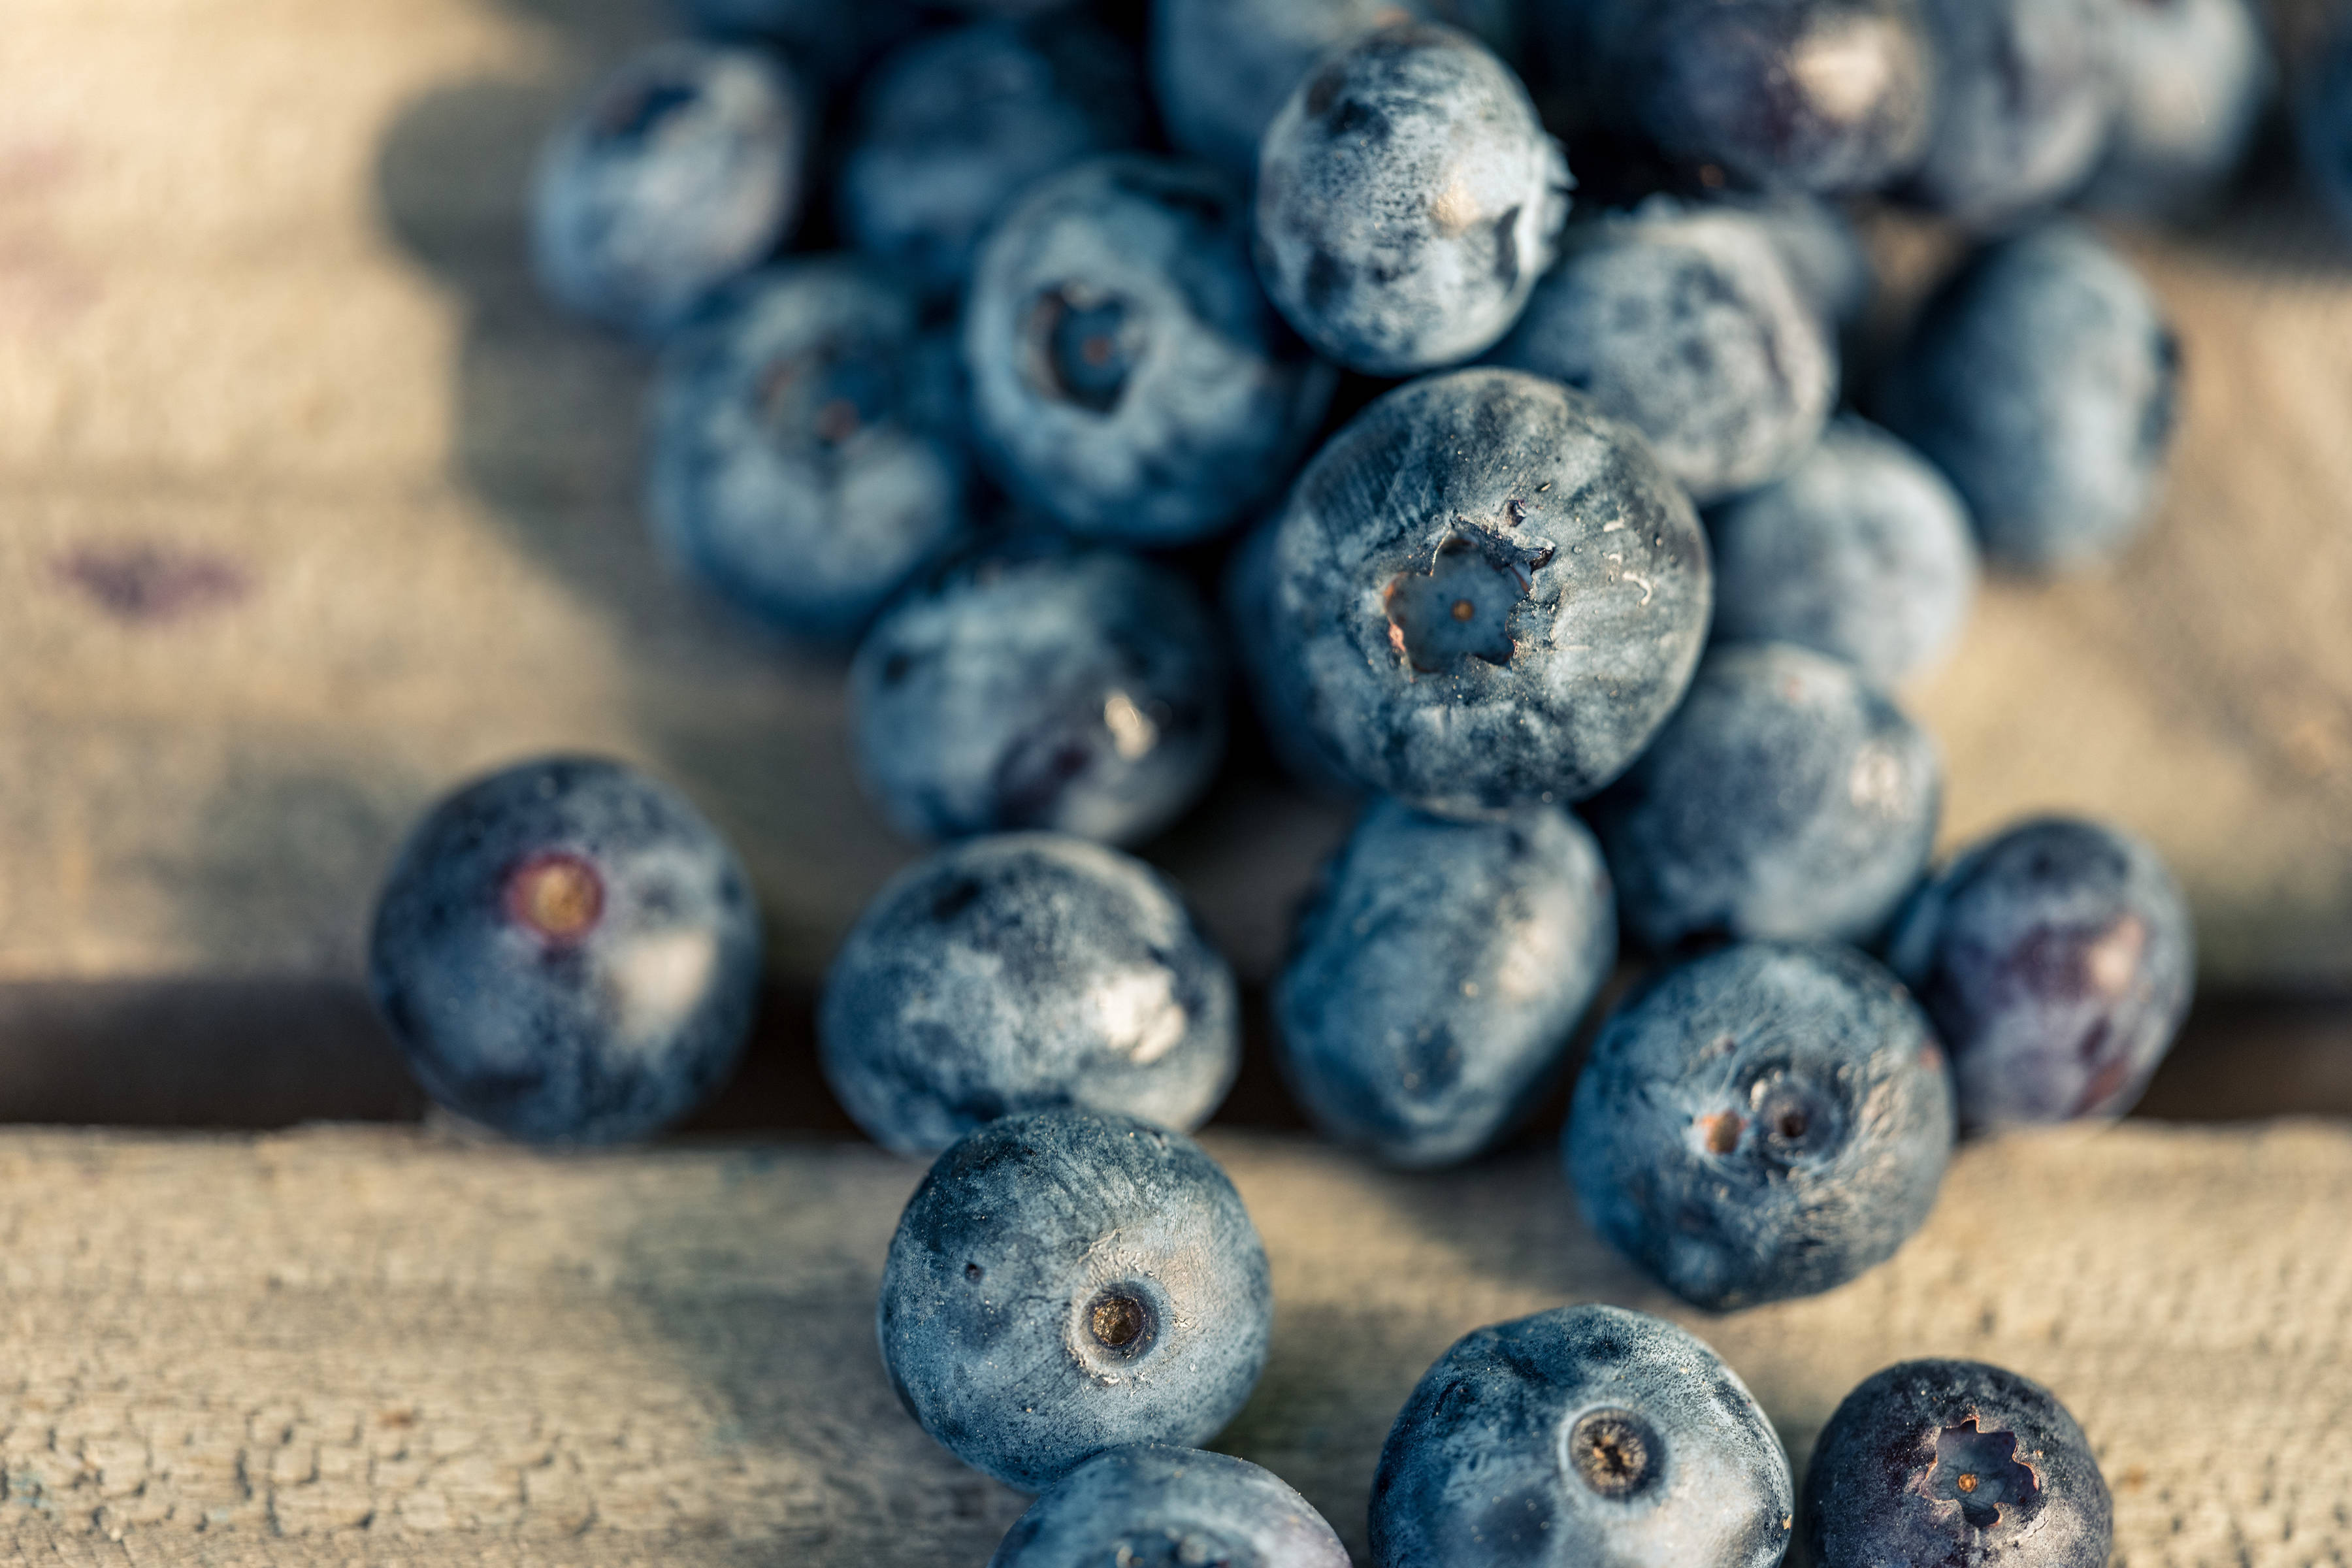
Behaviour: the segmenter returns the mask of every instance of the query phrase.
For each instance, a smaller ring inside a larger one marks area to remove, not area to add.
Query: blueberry
[[[988,1568],[1349,1568],[1349,1558],[1335,1532],[1306,1500],[1270,1471],[1244,1460],[1207,1451],[1150,1443],[1107,1450],[1074,1468],[1042,1495],[1001,1542]]]
[[[1702,504],[1769,481],[1784,472],[1816,442],[1836,398],[1837,358],[1823,319],[1797,291],[1769,229],[1752,216],[1725,205],[1691,206],[1654,197],[1630,216],[1613,217],[1571,229],[1560,262],[1540,283],[1517,327],[1489,359],[1553,379],[1589,394],[1603,411],[1643,432],[1670,473]]]
[[[1413,382],[1382,395],[1331,439],[1294,486],[1275,544],[1271,658],[1317,741],[1365,784],[1440,815],[1474,816],[1522,802],[1577,800],[1607,784],[1642,751],[1679,700],[1697,658],[1710,606],[1706,547],[1693,509],[1638,435],[1559,384],[1514,371],[1475,368]]]
[[[2149,217],[2194,216],[2210,208],[2247,153],[2276,76],[2262,22],[2247,0],[2137,0],[2117,7],[2117,70],[2120,100],[2105,155],[2084,195],[2097,207]]]
[[[467,785],[436,805],[401,848],[378,897],[370,943],[370,983],[375,1004],[427,1094],[447,1109],[517,1139],[607,1143],[648,1135],[692,1110],[730,1073],[751,1026],[758,987],[761,933],[744,868],[720,836],[678,795],[614,762],[562,756],[522,764]]]
[[[1780,258],[1789,280],[1800,297],[1832,329],[1858,324],[1874,297],[1876,279],[1874,264],[1855,226],[1838,206],[1814,197],[1793,194],[1769,197],[1728,195],[1715,200],[1745,212],[1759,223]]]
[[[1708,654],[1681,708],[1633,769],[1588,811],[1618,886],[1621,919],[1628,931],[1654,952],[1705,937],[1867,940],[1883,930],[1927,863],[1940,805],[1941,766],[1933,741],[1848,665],[1790,645],[1724,645]]]
[[[2129,1109],[2171,1044],[2191,1000],[2195,963],[2193,928],[2182,891],[2154,848],[2110,825],[2051,817],[2024,823],[1969,848],[1938,874],[1906,910],[1888,952],[1891,965],[1920,996],[1952,1057],[1963,1123],[1972,1128],[2117,1116]]]
[[[1265,1363],[1273,1311],[1266,1258],[1255,1229],[1224,1172],[1187,1136],[1126,1117],[1065,1109],[1007,1116],[972,1131],[942,1153],[908,1202],[889,1248],[877,1314],[881,1353],[903,1403],[932,1437],[971,1466],[1021,1489],[1042,1490],[1103,1449],[1140,1443],[1195,1446],[1215,1436],[1242,1407]]]
[[[2086,228],[2060,221],[1988,247],[1933,299],[1889,372],[1879,400],[1883,422],[1942,468],[1968,503],[1985,552],[1998,564],[2030,571],[2066,568],[2111,555],[2139,531],[2152,505],[2174,432],[2179,358],[2177,340],[2148,289],[2129,266]]]
[[[1937,112],[1926,152],[1907,187],[1914,199],[1969,226],[1994,230],[2069,196],[2089,174],[2104,149],[2116,107],[2116,37],[2119,0],[1923,0],[1940,64],[1936,90]]]
[[[1586,1565],[1677,1564],[1677,1568],[1778,1568],[1791,1534],[1794,1488],[1779,1437],[1745,1384],[1708,1346],[1668,1321],[1612,1306],[1570,1305],[1475,1331],[1460,1340],[1424,1373],[1391,1427],[1381,1455],[1370,1509],[1373,1559],[1379,1568],[1582,1568]]]
[[[1096,153],[1133,145],[1142,134],[1142,89],[1136,64],[1121,44],[1089,22],[1071,17],[987,20],[918,39],[887,57],[863,92],[837,188],[840,221],[860,247],[896,268],[929,294],[948,294],[961,289],[985,229],[1022,190],[1039,178]]]
[[[1619,0],[1637,19],[1623,25],[1611,60],[1636,122],[1668,155],[1754,188],[1829,193],[1874,189],[1906,171],[1919,158],[1929,128],[1935,58],[1915,0]]]
[[[2347,16],[2336,26],[2326,46],[2310,64],[2309,74],[2297,99],[2294,125],[2306,176],[2344,228],[2352,229],[2352,16]]]
[[[907,579],[968,533],[956,368],[947,344],[919,333],[916,300],[865,264],[838,257],[788,262],[730,289],[709,323],[685,335],[667,356],[653,403],[646,498],[657,541],[678,566],[740,608],[789,634],[823,640],[852,638]]]
[[[1730,502],[1707,516],[1716,567],[1715,637],[1721,641],[1778,641],[1794,644],[1851,662],[1874,682],[1887,687],[1937,664],[1959,634],[1971,606],[1979,570],[1966,509],[1941,474],[1904,444],[1857,418],[1834,421],[1815,448],[1784,479]]]
[[[827,977],[818,1019],[824,1072],[842,1105],[874,1139],[905,1154],[935,1152],[979,1124],[1009,1113],[1071,1104],[1191,1130],[1208,1118],[1231,1083],[1238,1059],[1235,990],[1230,970],[1192,922],[1173,886],[1146,865],[1100,846],[1055,835],[1026,834],[979,838],[940,851],[886,885],[847,938]]]
[[[1285,771],[1309,792],[1336,801],[1360,795],[1362,788],[1348,772],[1344,763],[1305,721],[1305,699],[1295,670],[1278,662],[1274,654],[1274,573],[1278,528],[1272,521],[1251,530],[1230,553],[1221,592],[1226,629],[1271,751]]]
[[[1509,1130],[1552,1083],[1575,1026],[1615,963],[1615,921],[1609,879],[1591,834],[1561,807],[1531,805],[1494,822],[1462,824],[1431,818],[1386,799],[1370,805],[1326,875],[1322,890],[1307,913],[1275,996],[1281,1063],[1300,1100],[1324,1132],[1400,1166],[1427,1168],[1456,1163],[1481,1152]]]
[[[1328,53],[1295,89],[1264,135],[1256,199],[1257,264],[1269,295],[1293,326],[1319,352],[1353,370],[1399,376],[1461,362],[1480,353],[1508,330],[1554,254],[1572,184],[1559,144],[1544,132],[1524,88],[1495,55],[1465,32],[1430,24],[1400,24],[1368,34]]]
[[[1250,266],[1245,201],[1237,188],[1207,166],[1129,154],[1085,162],[1033,185],[998,225],[982,249],[966,307],[963,344],[982,451],[1010,490],[1076,533],[1150,547],[1190,542],[1218,531],[1280,489],[1319,423],[1334,383],[1332,368],[1313,357],[1266,302]]]
[[[1922,1359],[1890,1367],[1866,1380],[1845,1397],[1821,1435],[1805,1480],[1805,1533],[1814,1568],[1859,1568],[1889,1563],[1982,1564],[1986,1568],[2104,1568],[2112,1545],[2112,1500],[2088,1442],[2075,1420],[2047,1389],[2012,1372],[1980,1362]]]
[[[1295,87],[1325,53],[1380,26],[1412,18],[1452,21],[1478,36],[1507,58],[1516,37],[1517,18],[1508,5],[1490,3],[1427,4],[1421,0],[1158,0],[1150,8],[1150,63],[1154,91],[1174,145],[1245,181],[1255,178],[1261,138]]]
[[[933,839],[1024,827],[1047,828],[1117,843],[1140,840],[1175,820],[1208,784],[1223,748],[1225,668],[1213,624],[1186,583],[1163,568],[1112,550],[992,554],[957,565],[889,609],[859,648],[851,671],[852,716],[858,763],[869,791],[902,832]]]
[[[1687,1302],[1716,1311],[1818,1293],[1845,1283],[1894,1254],[1930,1212],[1955,1137],[1952,1089],[1943,1057],[1920,1010],[1893,976],[1859,953],[1830,944],[1738,943],[1666,972],[1604,1026],[1577,1085],[1564,1142],[1567,1164],[1583,1212],[1594,1228]]]
[[[682,323],[721,285],[753,268],[775,249],[799,211],[804,135],[800,91],[775,58],[756,50],[678,41],[648,48],[599,83],[542,147],[531,196],[532,240],[539,276],[551,295],[568,307],[643,336],[660,337]]]
[[[756,40],[778,48],[817,83],[835,86],[854,77],[880,49],[915,26],[915,16],[906,0],[684,0],[684,9],[698,30],[718,37]]]

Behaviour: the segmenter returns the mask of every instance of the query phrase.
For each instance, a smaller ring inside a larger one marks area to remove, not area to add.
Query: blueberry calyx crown
[[[1032,302],[1026,322],[1031,381],[1045,395],[1102,415],[1116,410],[1146,346],[1143,321],[1125,299],[1073,280],[1040,292]]]
[[[1509,624],[1514,608],[1531,593],[1535,573],[1549,563],[1554,552],[1550,547],[1527,548],[1478,525],[1457,521],[1455,529],[1433,547],[1427,571],[1405,570],[1391,580],[1383,593],[1391,645],[1415,670],[1433,674],[1456,666],[1466,656],[1497,666],[1507,666],[1517,649]],[[1514,523],[1524,511],[1523,502],[1509,503]]]
[[[1929,1472],[1927,1491],[1931,1499],[1958,1502],[1964,1523],[1978,1531],[1991,1529],[2001,1521],[2004,1507],[2021,1508],[2036,1497],[2041,1487],[2034,1470],[2017,1458],[2017,1441],[2013,1432],[1979,1430],[1979,1418],[1972,1414],[1956,1426],[1942,1429],[1936,1437],[1937,1458]]]
[[[513,869],[506,879],[505,904],[509,917],[550,942],[570,943],[586,935],[602,917],[604,897],[603,880],[591,862],[577,855],[563,851],[544,851],[528,858]]]
[[[868,342],[829,344],[776,361],[761,377],[757,402],[764,423],[786,447],[812,446],[828,451],[845,443],[861,431],[887,421],[897,400],[894,366],[888,355]]]
[[[1593,1493],[1610,1500],[1625,1500],[1639,1495],[1654,1482],[1663,1467],[1664,1455],[1662,1440],[1648,1422],[1631,1410],[1612,1407],[1592,1410],[1580,1417],[1569,1433],[1566,1447],[1570,1468]]]

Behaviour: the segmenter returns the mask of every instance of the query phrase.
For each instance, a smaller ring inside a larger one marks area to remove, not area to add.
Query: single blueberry
[[[1317,742],[1366,785],[1443,816],[1475,816],[1523,802],[1570,802],[1596,791],[1631,763],[1679,700],[1696,662],[1711,607],[1706,547],[1694,510],[1639,435],[1559,384],[1514,371],[1477,368],[1412,382],[1380,397],[1329,441],[1294,486],[1274,546],[1270,658]]]
[[[1615,41],[1612,62],[1635,121],[1668,155],[1753,188],[1833,193],[1874,189],[1908,170],[1924,149],[1933,107],[1935,57],[1915,0],[1643,0],[1622,7],[1636,15]]]
[[[869,266],[847,256],[790,261],[730,289],[708,322],[684,336],[667,355],[653,399],[646,498],[656,540],[679,568],[747,612],[786,633],[823,641],[854,637],[902,583],[969,534],[957,373],[950,345],[919,333],[916,300]]]
[[[2116,37],[2119,0],[1922,0],[1940,65],[1935,94],[1937,111],[1926,151],[1907,186],[1911,197],[1968,226],[1991,231],[2064,199],[2084,182],[2105,148],[2116,104]]]
[[[1583,1568],[1591,1564],[1674,1564],[1680,1568],[1778,1568],[1792,1533],[1793,1484],[1780,1441],[1744,1383],[1706,1344],[1666,1321],[1612,1306],[1570,1305],[1475,1331],[1460,1340],[1424,1373],[1392,1426],[1381,1452],[1370,1508],[1372,1552],[1377,1568]]]
[[[1718,1311],[1831,1290],[1892,1256],[1927,1217],[1956,1136],[1950,1077],[1925,1016],[1894,977],[1860,953],[1830,944],[1738,943],[1666,972],[1606,1024],[1577,1083],[1563,1146],[1582,1213],[1595,1229],[1687,1302]]]
[[[1651,950],[1664,952],[1688,939],[1716,936],[1862,942],[1878,934],[1916,884],[1930,855],[1940,805],[1941,765],[1933,740],[1849,665],[1791,645],[1756,644],[1718,647],[1703,663],[1684,703],[1633,768],[1588,811],[1618,886],[1621,919],[1628,931]]]
[[[1150,65],[1153,88],[1171,140],[1178,148],[1245,181],[1255,178],[1261,138],[1297,84],[1326,52],[1373,29],[1410,19],[1447,21],[1475,33],[1507,60],[1515,51],[1518,20],[1513,6],[1490,0],[1158,0],[1150,8]]]
[[[1190,1130],[1206,1120],[1229,1088],[1238,1061],[1235,988],[1229,968],[1195,926],[1171,883],[1139,861],[1085,840],[1030,833],[979,838],[941,850],[887,883],[850,933],[829,972],[818,1014],[823,1068],[838,1099],[869,1136],[903,1154],[933,1153],[979,1124],[1009,1113],[1070,1104]]]
[[[1721,642],[1784,641],[1846,660],[1874,683],[1887,687],[1935,665],[1948,650],[1967,621],[1979,578],[1978,553],[1964,505],[1940,473],[1903,443],[1856,418],[1834,421],[1820,443],[1786,478],[1707,514],[1716,570],[1715,637]]]
[[[854,78],[881,49],[916,26],[916,13],[906,0],[683,0],[683,8],[693,26],[705,34],[723,38],[756,40],[777,48],[816,83],[835,87]]]
[[[460,788],[428,813],[400,851],[378,896],[370,943],[370,984],[376,1005],[427,1094],[446,1108],[509,1136],[535,1142],[613,1142],[648,1135],[692,1110],[730,1073],[751,1026],[758,987],[761,942],[757,910],[744,868],[721,837],[678,795],[614,762],[560,756],[516,766]]]
[[[1402,1167],[1436,1168],[1474,1157],[1510,1130],[1553,1083],[1576,1024],[1609,974],[1616,956],[1613,898],[1599,849],[1584,826],[1559,806],[1526,805],[1496,821],[1463,825],[1428,817],[1390,799],[1368,807],[1306,913],[1274,999],[1282,1068],[1310,1116],[1326,1133]]]
[[[986,20],[919,38],[887,56],[863,90],[836,191],[841,225],[861,248],[897,269],[929,294],[946,295],[961,289],[986,227],[1031,183],[1089,155],[1134,145],[1143,132],[1142,88],[1134,60],[1121,43],[1082,17]]]
[[[1298,83],[1266,132],[1260,151],[1255,216],[1257,265],[1269,296],[1297,331],[1319,352],[1352,370],[1400,376],[1470,359],[1492,345],[1517,320],[1537,279],[1551,263],[1572,184],[1559,145],[1545,132],[1519,80],[1477,39],[1451,27],[1418,23],[1385,26],[1331,51]]]
[[[1213,625],[1188,584],[1166,569],[1116,551],[1044,551],[985,555],[948,570],[888,610],[862,644],[851,668],[852,719],[858,765],[870,793],[901,832],[935,839],[1024,827],[1053,829],[1111,842],[1139,841],[1165,826],[1190,806],[1211,780],[1223,746],[1226,668]]]
[[[1994,563],[2026,571],[2059,570],[2112,555],[2139,531],[2153,504],[2175,429],[2179,346],[2158,303],[2132,268],[2089,230],[2059,221],[1988,247],[1931,300],[1880,388],[1883,423],[1941,467],[1968,503],[1982,545]]]
[[[1242,1407],[1265,1363],[1273,1308],[1265,1251],[1234,1185],[1206,1152],[1183,1134],[1129,1118],[1066,1109],[1006,1116],[972,1131],[942,1153],[908,1202],[888,1251],[877,1312],[883,1359],[904,1405],[933,1438],[971,1466],[1024,1490],[1041,1491],[1104,1449],[1147,1442],[1194,1447],[1215,1436]]]
[[[1349,1558],[1335,1532],[1305,1499],[1271,1472],[1246,1461],[1206,1451],[1149,1443],[1108,1450],[1076,1466],[1044,1492],[1001,1542],[988,1568],[1349,1568]]]
[[[2136,1101],[2175,1037],[2190,1002],[2195,963],[2193,925],[2180,889],[2155,849],[2137,837],[2105,824],[2048,817],[2016,826],[1967,849],[1921,890],[1897,926],[1888,962],[1927,1006],[1953,1060],[1962,1123],[1972,1128],[2119,1116]]]
[[[2112,1545],[2112,1500],[2090,1445],[2074,1419],[2047,1389],[2014,1373],[1981,1362],[1921,1359],[1892,1366],[1865,1380],[1843,1399],[1818,1440],[1804,1484],[1805,1536],[1814,1568],[1871,1568],[1883,1563],[1970,1563],[1990,1568],[2105,1568]]]
[[[2295,105],[2295,127],[2305,175],[2344,228],[2352,231],[2352,15],[2340,21],[2311,63]]]
[[[1559,265],[1542,279],[1517,326],[1488,356],[1495,363],[1548,376],[1590,395],[1603,411],[1642,431],[1667,469],[1703,505],[1784,474],[1815,443],[1836,400],[1836,350],[1822,315],[1797,290],[1770,230],[1755,216],[1727,205],[1690,205],[1656,196],[1632,214],[1572,228]]]
[[[2190,217],[2210,210],[2246,154],[2274,83],[2276,71],[2262,21],[2247,0],[2137,0],[2117,6],[2116,36],[2119,102],[2105,156],[2083,195],[2092,206],[2147,217]]]
[[[1224,528],[1285,484],[1322,417],[1336,375],[1310,353],[1265,301],[1249,261],[1246,203],[1239,190],[1206,165],[1120,154],[1083,163],[1030,186],[982,245],[965,309],[963,348],[981,450],[1008,489],[1076,533],[1148,547],[1188,542]]]
[[[688,320],[720,285],[752,268],[775,249],[798,213],[805,136],[800,91],[776,58],[752,49],[675,41],[644,51],[595,86],[579,108],[553,132],[540,154],[531,192],[532,240],[538,273],[548,292],[570,308],[646,337],[661,337]]]

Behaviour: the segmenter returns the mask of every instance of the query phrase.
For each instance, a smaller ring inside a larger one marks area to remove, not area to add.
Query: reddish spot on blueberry
[[[575,942],[594,928],[603,911],[604,897],[603,879],[586,859],[567,852],[556,851],[535,855],[518,867],[509,877],[505,892],[509,916],[551,942]]]
[[[1974,1530],[1990,1530],[2002,1520],[2004,1508],[2017,1508],[2031,1500],[2040,1489],[2033,1469],[2016,1459],[2017,1440],[2013,1432],[1979,1430],[1979,1417],[1972,1415],[1937,1435],[1937,1456],[1929,1476],[1928,1491],[1933,1498],[1959,1502],[1964,1521]]]
[[[141,542],[119,546],[88,545],[72,550],[57,563],[59,575],[103,613],[125,624],[161,624],[233,604],[247,595],[252,583],[244,567],[227,557]]]
[[[1706,1147],[1709,1152],[1726,1156],[1735,1152],[1745,1125],[1744,1120],[1736,1113],[1723,1112],[1701,1117],[1698,1122]]]

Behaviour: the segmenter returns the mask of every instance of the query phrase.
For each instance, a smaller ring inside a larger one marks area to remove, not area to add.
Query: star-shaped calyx
[[[1928,1496],[1958,1502],[1965,1523],[1977,1530],[1990,1529],[2001,1520],[2003,1509],[2022,1506],[2038,1493],[2039,1480],[2032,1469],[2018,1460],[2015,1434],[2004,1431],[1979,1431],[1979,1417],[1972,1415],[1937,1435],[1937,1458],[1929,1477]]]
[[[1382,595],[1392,647],[1417,670],[1434,673],[1456,668],[1464,658],[1475,658],[1498,666],[1508,664],[1517,648],[1509,624],[1514,607],[1530,593],[1535,574],[1555,553],[1550,546],[1526,546],[1495,528],[1459,519],[1433,549],[1426,571],[1409,569],[1393,578]],[[1507,527],[1516,526],[1528,509],[1521,501],[1508,503]]]

